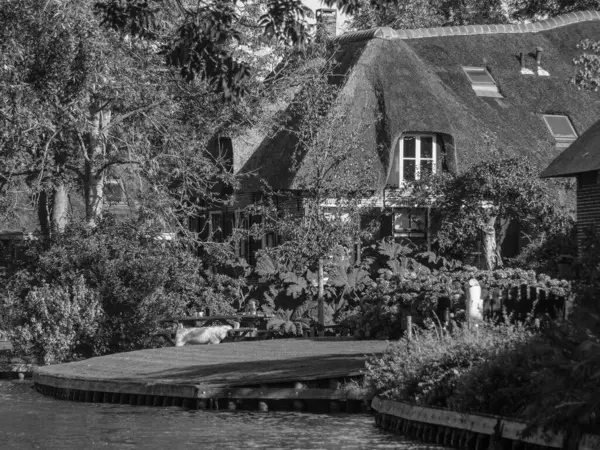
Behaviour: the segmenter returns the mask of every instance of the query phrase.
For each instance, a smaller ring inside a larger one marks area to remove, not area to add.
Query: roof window
[[[557,146],[562,147],[566,147],[578,137],[569,119],[566,115],[549,115],[543,115],[544,121],[557,142]]]
[[[499,91],[496,83],[486,68],[478,67],[463,67],[464,71],[471,83],[473,89],[477,96],[486,97],[492,97],[503,98]]]

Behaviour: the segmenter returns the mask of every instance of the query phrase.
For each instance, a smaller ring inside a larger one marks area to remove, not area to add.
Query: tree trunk
[[[106,134],[103,128],[107,127],[111,119],[111,111],[99,110],[95,105],[90,108],[90,118],[88,134],[88,145],[85,166],[84,192],[86,209],[86,220],[89,226],[95,226],[96,222],[102,215],[104,203],[103,198],[104,194],[105,172],[101,169],[106,160]]]
[[[483,248],[486,265],[486,270],[493,270],[498,267],[502,266],[502,261],[499,253],[499,249],[497,243],[495,228],[495,223],[498,216],[491,216],[483,229]]]
[[[317,278],[318,284],[318,311],[319,333],[320,337],[324,335],[324,274],[323,263],[321,258],[318,263],[318,274]]]
[[[63,232],[68,222],[68,191],[64,184],[61,184],[54,189],[53,197],[51,219],[51,226],[52,232],[61,233]]]

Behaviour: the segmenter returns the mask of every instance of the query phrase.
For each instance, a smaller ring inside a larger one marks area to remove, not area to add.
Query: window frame
[[[426,207],[408,208],[404,207],[402,208],[397,208],[394,212],[392,232],[394,238],[420,238],[427,239],[429,224],[428,225],[429,215]],[[410,226],[418,221],[413,218],[419,217],[423,217],[424,221],[424,225],[423,229],[413,228],[396,229],[396,216],[406,215]]]
[[[415,176],[414,180],[419,180],[421,172],[421,160],[432,161],[432,173],[437,174],[437,163],[439,148],[439,140],[437,134],[417,133],[408,133],[401,136],[397,144],[399,171],[398,187],[401,187],[406,181],[404,178],[404,163],[405,159],[415,161]],[[432,137],[432,158],[421,158],[421,137]],[[404,158],[404,139],[408,137],[415,137],[415,158]]]
[[[543,114],[542,116],[543,120],[554,139],[558,142],[571,142],[575,141],[578,137],[577,131],[575,129],[568,115],[564,114]],[[572,131],[572,135],[567,135],[555,134],[555,133],[547,119],[548,118],[561,118],[566,120],[566,122]]]
[[[484,97],[490,97],[503,98],[499,91],[498,83],[496,81],[489,71],[485,67],[467,66],[462,66],[462,69],[470,83],[472,88],[477,96]],[[484,73],[492,81],[485,82],[481,81],[477,81],[472,78],[469,72],[470,70],[471,72],[478,71]]]

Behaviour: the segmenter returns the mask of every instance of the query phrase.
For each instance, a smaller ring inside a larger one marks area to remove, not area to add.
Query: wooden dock
[[[600,434],[556,433],[539,429],[531,433],[524,433],[529,424],[517,420],[498,416],[463,413],[435,407],[423,406],[375,397],[372,402],[372,407],[376,414],[376,425],[386,430],[403,435],[409,438],[437,445],[461,449],[476,450],[490,449],[501,450],[547,450],[567,448],[581,450],[598,450],[600,446]]]
[[[70,363],[37,368],[33,376],[36,388],[45,394],[71,400],[153,405],[172,405],[202,408],[304,410],[324,412],[358,412],[364,408],[362,397],[340,388],[344,382],[361,377],[365,361],[368,356],[382,353],[387,345],[385,341],[338,341],[301,339],[229,342],[217,345],[170,347],[115,354]]]

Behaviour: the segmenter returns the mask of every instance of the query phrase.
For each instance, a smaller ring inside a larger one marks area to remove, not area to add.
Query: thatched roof
[[[372,188],[378,190],[384,187],[391,159],[389,154],[403,133],[412,132],[438,133],[442,135],[447,153],[446,162],[450,170],[461,171],[495,153],[499,157],[526,156],[541,169],[561,152],[542,118],[542,114],[566,114],[579,135],[589,128],[600,116],[600,99],[597,93],[580,91],[569,82],[576,69],[571,61],[582,52],[575,47],[582,39],[600,40],[600,12],[573,13],[573,14],[533,24],[455,27],[404,31],[385,28],[343,35],[337,39],[340,46],[336,54],[339,74],[345,77],[341,98],[336,107],[345,108],[351,118],[348,122],[349,130],[358,123],[372,124],[361,140],[365,145],[354,157],[358,159],[377,154],[379,163],[371,177]],[[293,189],[297,187],[297,173],[289,171],[295,144],[293,136],[282,132],[268,138],[251,129],[248,135],[234,140],[235,170],[239,173],[254,171],[258,176],[244,183],[243,191],[256,190],[259,175],[276,189]],[[496,81],[503,98],[477,97],[462,68],[467,66],[486,67]],[[521,75],[518,53],[525,52],[525,66],[536,71],[535,50],[538,46],[543,49],[541,65],[551,76]],[[347,130],[339,130],[340,137]]]
[[[542,177],[557,177],[574,176],[579,173],[600,170],[600,120],[593,125],[562,153],[552,161],[548,167],[541,174]]]

